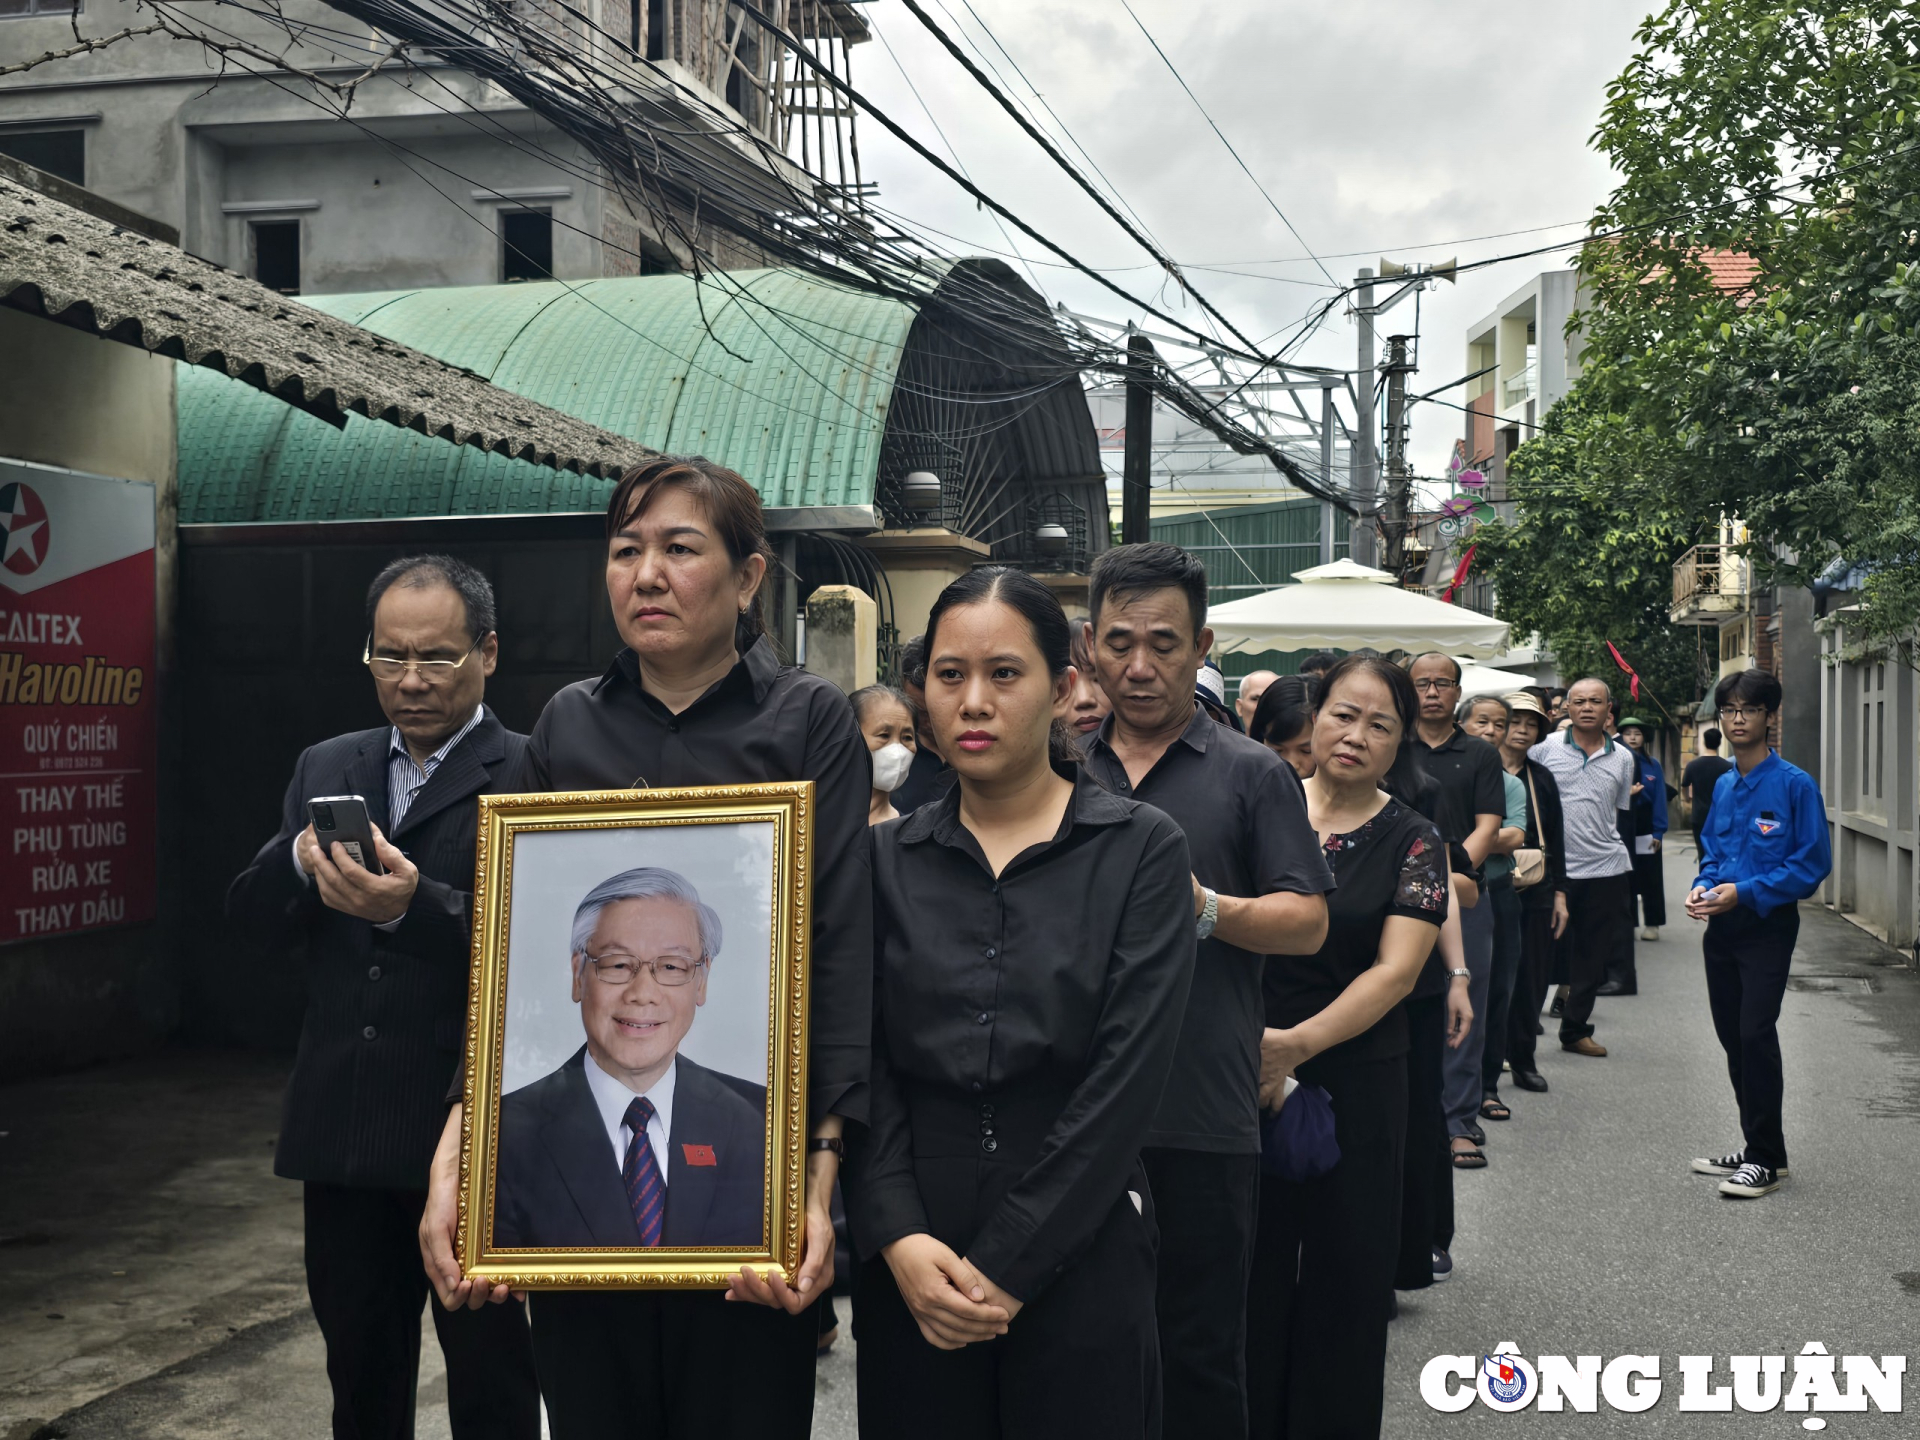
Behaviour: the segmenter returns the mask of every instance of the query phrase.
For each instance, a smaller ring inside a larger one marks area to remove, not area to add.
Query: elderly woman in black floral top
[[[1417,695],[1403,670],[1374,656],[1342,658],[1325,677],[1312,729],[1315,774],[1305,782],[1309,813],[1338,884],[1329,899],[1329,932],[1318,954],[1267,960],[1260,1092],[1267,1109],[1279,1105],[1286,1076],[1325,1088],[1332,1100],[1341,1160],[1327,1175],[1304,1184],[1264,1176],[1249,1302],[1248,1369],[1253,1438],[1377,1435],[1398,1238],[1406,1116],[1407,1023],[1402,1006],[1440,933],[1450,901],[1446,852],[1436,828],[1410,806],[1421,779],[1410,741],[1418,711]]]

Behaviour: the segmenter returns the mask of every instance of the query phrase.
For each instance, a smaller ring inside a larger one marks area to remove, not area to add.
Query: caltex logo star
[[[46,510],[38,494],[25,483],[10,482],[0,486],[0,565],[15,574],[25,576],[38,569],[47,554],[50,535]]]

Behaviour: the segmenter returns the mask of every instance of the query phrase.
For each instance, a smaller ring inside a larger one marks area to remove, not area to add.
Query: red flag
[[[717,1160],[713,1147],[709,1145],[683,1144],[683,1152],[687,1165],[697,1167],[708,1167],[717,1166]]]
[[[1619,668],[1630,676],[1630,697],[1637,701],[1639,697],[1640,679],[1637,673],[1621,654],[1613,642],[1607,641],[1607,647]]]
[[[1442,597],[1444,603],[1452,603],[1454,592],[1463,582],[1469,571],[1477,549],[1477,543],[1468,546],[1452,579]]]

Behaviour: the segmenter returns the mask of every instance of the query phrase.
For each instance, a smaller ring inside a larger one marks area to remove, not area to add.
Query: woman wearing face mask
[[[728,1291],[543,1291],[531,1300],[530,1317],[539,1380],[553,1440],[804,1440],[811,1430],[818,1317],[810,1312],[833,1278],[834,1236],[828,1203],[836,1181],[844,1120],[865,1121],[872,982],[870,852],[865,821],[872,789],[871,756],[843,694],[828,681],[782,663],[764,632],[760,599],[769,555],[759,497],[740,475],[702,458],[662,457],[626,473],[608,501],[604,577],[622,647],[601,677],[564,688],[547,704],[528,741],[526,789],[575,791],[809,780],[815,782],[806,1180],[803,1251],[793,1287],[776,1271],[735,1275]],[[430,1280],[448,1308],[506,1298],[483,1281],[462,1276],[454,1255],[461,1107],[455,1103],[436,1156],[420,1236]]]
[[[859,1431],[868,1440],[1096,1435],[1124,1440],[1160,1434],[1153,1206],[1138,1156],[1171,1064],[1196,950],[1186,838],[1163,812],[1108,792],[1075,766],[1064,726],[1074,692],[1067,622],[1054,596],[1025,572],[989,566],[955,580],[934,604],[926,638],[926,708],[958,784],[908,816],[875,828],[875,1009],[871,1125],[849,1158],[846,1192],[859,1269]]]
[[[869,810],[870,826],[899,817],[892,803],[892,794],[905,782],[916,752],[916,735],[911,704],[905,694],[887,685],[872,685],[856,691],[848,698],[871,755],[873,784]]]
[[[1074,679],[1067,724],[1074,739],[1083,747],[1099,732],[1112,708],[1095,672],[1083,625],[1071,624],[1071,651]]]
[[[1289,764],[1303,781],[1316,773],[1312,745],[1312,723],[1311,688],[1308,681],[1297,675],[1276,678],[1262,694],[1248,729],[1250,738],[1265,744]]]
[[[1380,1427],[1388,1325],[1399,1239],[1403,1152],[1406,1132],[1408,1027],[1403,1004],[1435,945],[1450,904],[1446,851],[1436,827],[1408,804],[1420,781],[1412,743],[1420,703],[1406,672],[1381,658],[1349,654],[1327,672],[1313,726],[1314,775],[1305,782],[1309,814],[1338,885],[1328,898],[1329,933],[1317,955],[1269,959],[1265,972],[1266,1029],[1261,1052],[1261,1099],[1267,1109],[1277,1106],[1288,1074],[1330,1093],[1341,1159],[1325,1176],[1304,1184],[1263,1176],[1249,1304],[1248,1349],[1251,1433],[1256,1439],[1375,1435]]]

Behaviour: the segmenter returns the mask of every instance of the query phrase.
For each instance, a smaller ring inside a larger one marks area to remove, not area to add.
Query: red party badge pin
[[[717,1166],[717,1160],[713,1147],[709,1145],[683,1144],[683,1152],[686,1163],[690,1166],[701,1167],[710,1167]]]

